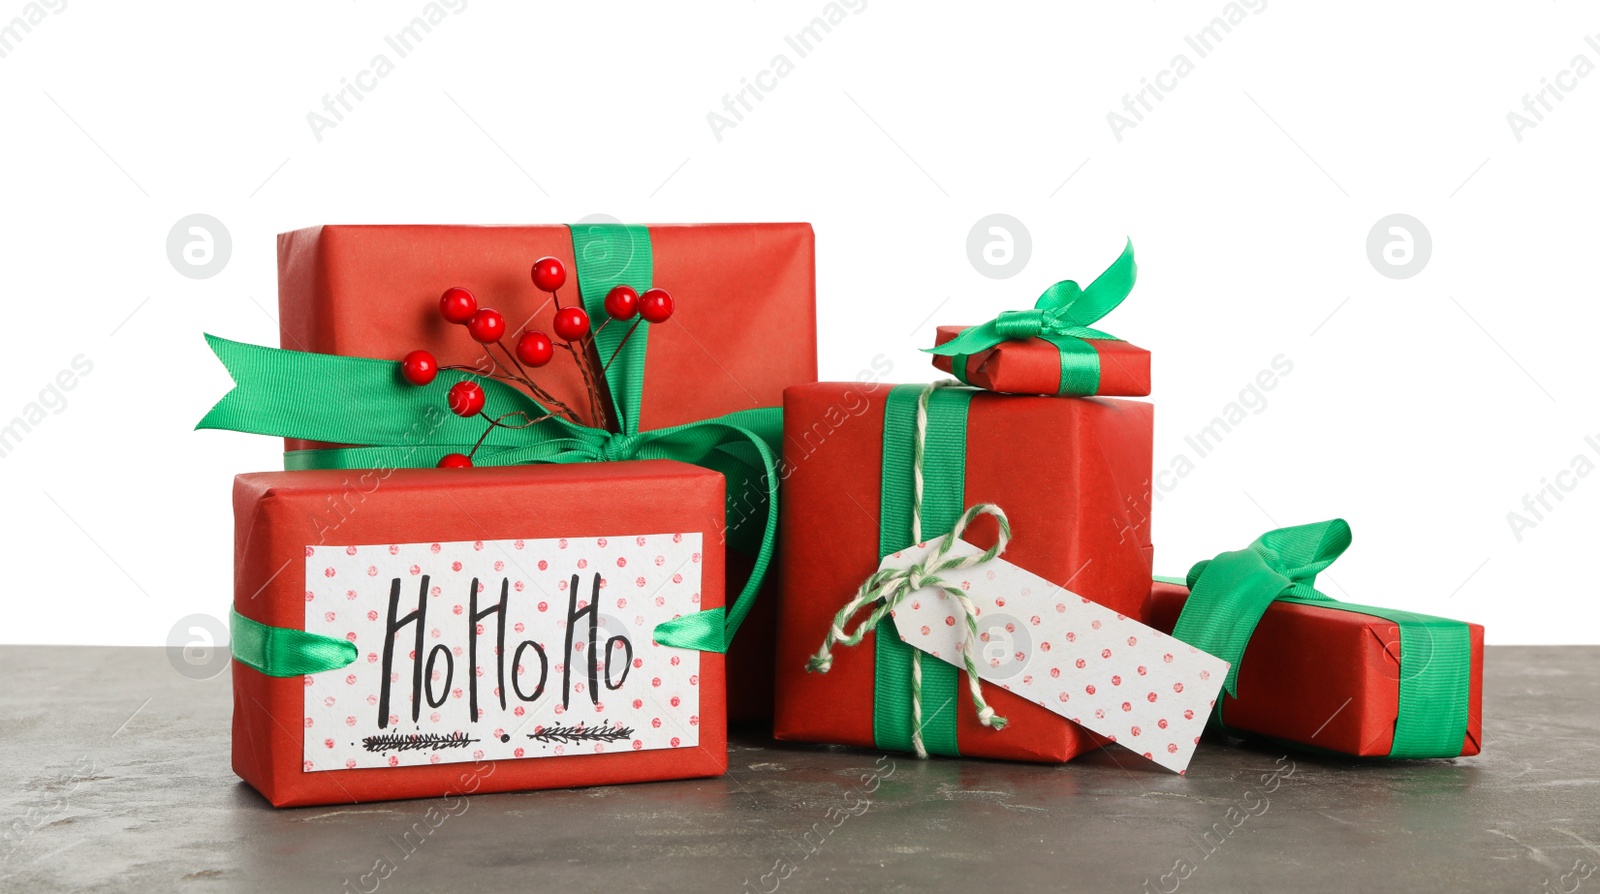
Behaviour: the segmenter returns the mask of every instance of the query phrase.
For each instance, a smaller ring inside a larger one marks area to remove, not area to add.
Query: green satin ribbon
[[[1243,550],[1224,553],[1194,565],[1186,579],[1191,591],[1172,636],[1231,663],[1223,687],[1236,698],[1239,667],[1251,636],[1265,611],[1276,601],[1350,611],[1386,619],[1396,624],[1400,634],[1399,708],[1390,758],[1454,757],[1460,754],[1467,730],[1470,687],[1471,649],[1469,627],[1463,622],[1392,609],[1337,602],[1314,588],[1315,578],[1345,551],[1351,542],[1351,529],[1342,519],[1269,531]],[[1216,722],[1223,723],[1223,701],[1219,699],[1215,712]]]
[[[499,381],[462,372],[443,375],[427,386],[413,386],[401,379],[397,362],[308,353],[243,344],[207,335],[207,342],[237,384],[195,427],[365,446],[295,451],[285,454],[286,469],[384,469],[433,467],[444,454],[469,452],[485,428],[482,418],[463,419],[447,411],[449,387],[462,379],[474,379],[486,392],[485,412],[492,417],[519,411],[538,418],[547,412],[532,396]],[[756,556],[749,582],[728,607],[702,610],[657,625],[652,638],[665,646],[722,653],[748,614],[771,561],[776,535],[778,477],[774,455],[782,437],[781,408],[753,409],[671,427],[642,431],[637,428],[649,324],[643,324],[617,356],[607,375],[618,432],[576,424],[557,415],[525,429],[492,428],[474,457],[476,466],[669,458],[721,472],[727,478],[728,544]],[[587,225],[572,230],[580,294],[592,317],[602,318],[605,293],[620,282],[642,291],[650,286],[653,268],[647,229],[633,226]],[[626,329],[611,325],[595,340],[602,359],[610,356]]]
[[[969,356],[1006,342],[1038,337],[1056,346],[1061,356],[1061,373],[1057,395],[1090,395],[1098,393],[1101,367],[1098,351],[1084,339],[1117,340],[1114,336],[1090,327],[1125,300],[1135,283],[1138,272],[1130,239],[1120,256],[1085,289],[1070,279],[1048,287],[1030,310],[1002,311],[996,319],[967,329],[945,344],[923,350],[929,353],[952,357],[952,369],[957,378],[967,383]]]
[[[315,634],[292,628],[269,626],[245,617],[232,609],[230,616],[230,646],[233,658],[267,676],[284,677],[305,675],[340,669],[355,662],[359,654],[355,645],[346,640]]]
[[[921,505],[921,537],[926,538],[951,530],[964,512],[967,414],[974,391],[963,388],[939,388],[930,394],[922,460],[923,494]],[[914,533],[917,402],[925,385],[894,386],[885,399],[880,518],[880,558],[917,543]],[[883,618],[875,632],[874,740],[881,749],[913,752],[912,669],[913,648],[900,639],[892,618]],[[958,668],[941,660],[922,661],[921,707],[923,744],[929,753],[957,757]]]

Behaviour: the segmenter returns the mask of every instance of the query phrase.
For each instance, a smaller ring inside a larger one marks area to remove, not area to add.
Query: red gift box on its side
[[[881,488],[883,481],[886,385],[822,383],[791,388],[785,394],[785,446],[780,535],[781,565],[775,734],[778,739],[874,747],[875,631],[854,647],[835,647],[829,673],[807,672],[807,661],[823,642],[836,613],[879,566]],[[1005,559],[1126,615],[1137,618],[1147,596],[1151,555],[1148,520],[1153,408],[1142,402],[1087,398],[1009,397],[978,392],[972,397],[967,422],[963,506],[991,502],[1006,511],[1014,531]],[[1103,745],[1103,740],[1071,722],[995,685],[981,684],[987,701],[1009,724],[1000,732],[980,725],[960,682],[955,735],[962,755],[1056,763]],[[979,519],[965,537],[979,547],[993,546],[996,529],[991,520]]]
[[[658,622],[723,605],[723,476],[675,461],[655,461],[357,474],[339,470],[246,474],[236,478],[233,765],[237,774],[277,806],[343,803],[712,776],[727,768],[723,656],[660,645],[651,636]],[[281,651],[303,633],[317,637],[308,661],[340,656],[306,673]]]
[[[398,360],[415,348],[432,352],[442,366],[480,362],[485,351],[438,314],[438,298],[448,287],[467,287],[482,306],[500,310],[507,318],[510,345],[524,326],[550,333],[556,305],[530,283],[532,261],[550,255],[563,261],[570,277],[560,293],[565,304],[578,301],[572,234],[567,226],[327,225],[278,235],[281,347],[300,351]],[[650,330],[639,424],[646,431],[781,403],[784,387],[817,380],[813,230],[806,222],[649,226],[653,282],[676,297],[672,319]],[[767,586],[731,647],[730,711],[735,720],[771,717],[773,588]],[[587,417],[584,385],[575,364],[557,361],[537,371],[539,384]],[[735,553],[729,563],[728,591],[737,593],[749,576],[750,559]],[[326,445],[289,439],[289,450]]]
[[[1238,699],[1223,693],[1223,720],[1230,729],[1357,756],[1388,756],[1394,741],[1401,674],[1398,625],[1389,620],[1340,608],[1336,602],[1324,607],[1275,602],[1265,612],[1250,639],[1237,673]],[[1483,626],[1470,624],[1471,660],[1468,724],[1461,756],[1475,755],[1481,751]],[[1185,586],[1156,581],[1152,585],[1145,619],[1162,632],[1172,632],[1190,592]]]
[[[967,357],[965,382],[997,393],[1044,395],[1057,395],[1061,377],[1061,356],[1059,347],[1041,337],[1005,342]],[[1109,339],[1084,339],[1099,354],[1100,380],[1096,395],[1137,397],[1151,394],[1150,352],[1127,342]],[[970,326],[938,326],[935,346],[946,344]],[[957,357],[933,355],[933,365],[946,373],[956,374]]]

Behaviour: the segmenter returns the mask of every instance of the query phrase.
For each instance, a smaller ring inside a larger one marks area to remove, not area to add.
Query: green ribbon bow
[[[1400,634],[1399,710],[1390,758],[1458,757],[1466,736],[1470,687],[1471,647],[1469,627],[1463,622],[1397,610],[1337,602],[1314,588],[1315,578],[1344,552],[1353,538],[1345,520],[1333,520],[1269,531],[1243,550],[1227,552],[1193,566],[1186,580],[1191,592],[1174,628],[1174,637],[1231,663],[1223,688],[1237,698],[1237,676],[1246,647],[1262,616],[1275,601],[1337,609],[1375,616],[1396,623]],[[1221,725],[1223,704],[1219,699],[1214,718]]]
[[[274,349],[208,336],[207,341],[237,384],[195,427],[367,446],[293,451],[285,454],[286,469],[381,469],[433,467],[444,454],[469,452],[484,430],[481,418],[464,419],[446,411],[448,388],[462,379],[473,379],[486,391],[485,413],[492,417],[520,411],[535,419],[547,410],[526,393],[494,379],[456,372],[423,386],[411,386],[400,377],[398,362]],[[649,324],[642,324],[606,372],[619,431],[583,426],[556,415],[524,429],[492,428],[473,458],[477,466],[673,458],[719,472],[727,478],[727,537],[730,547],[756,555],[750,580],[729,607],[702,610],[657,625],[652,637],[665,646],[722,653],[747,615],[771,561],[776,535],[778,477],[773,454],[782,437],[781,408],[759,408],[667,428],[639,431],[638,422]],[[648,230],[639,226],[591,225],[572,228],[580,296],[591,317],[602,317],[606,292],[624,283],[641,292],[650,287],[653,267]],[[623,337],[622,327],[610,326],[595,339],[600,356],[609,358]],[[759,527],[744,523],[751,515],[762,521]]]
[[[1057,394],[1091,395],[1099,391],[1100,363],[1098,352],[1085,339],[1117,340],[1114,336],[1091,327],[1126,299],[1135,283],[1138,272],[1130,239],[1119,257],[1085,289],[1072,280],[1061,281],[1047,288],[1030,310],[1002,311],[996,319],[967,329],[948,342],[924,351],[952,358],[953,374],[966,383],[969,357],[1004,342],[1040,338],[1056,346],[1061,354],[1061,378]]]

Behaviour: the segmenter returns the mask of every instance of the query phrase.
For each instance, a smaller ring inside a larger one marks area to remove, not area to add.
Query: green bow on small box
[[[953,373],[965,383],[969,357],[1006,342],[1040,338],[1056,346],[1061,355],[1060,395],[1090,395],[1098,393],[1101,369],[1099,352],[1085,339],[1121,340],[1092,326],[1127,298],[1136,280],[1137,268],[1130,239],[1120,256],[1085,289],[1072,280],[1061,281],[1044,290],[1032,309],[1001,312],[996,319],[965,330],[949,342],[923,350],[933,354],[952,357]]]
[[[1223,688],[1237,699],[1239,669],[1260,620],[1273,603],[1282,602],[1369,615],[1395,623],[1399,634],[1398,712],[1390,758],[1431,758],[1460,756],[1469,721],[1472,651],[1469,627],[1464,622],[1400,610],[1335,601],[1315,588],[1316,576],[1338,559],[1352,542],[1352,532],[1343,518],[1268,531],[1243,550],[1225,552],[1193,565],[1186,580],[1191,592],[1172,632],[1173,637],[1220,658],[1231,664]],[[1218,699],[1214,717],[1222,725],[1224,700]]]

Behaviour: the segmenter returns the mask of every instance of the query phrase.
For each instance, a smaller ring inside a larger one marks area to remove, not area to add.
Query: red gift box
[[[550,333],[556,305],[530,283],[532,261],[550,255],[563,261],[570,276],[560,294],[568,304],[578,297],[572,234],[567,226],[328,225],[279,234],[278,243],[282,347],[301,351],[399,360],[412,349],[430,350],[442,365],[478,363],[484,349],[439,316],[438,298],[447,287],[462,286],[507,317],[509,345],[524,326]],[[653,284],[676,296],[671,322],[651,328],[644,372],[639,428],[661,428],[758,407],[779,406],[784,387],[817,380],[813,229],[806,223],[761,223],[649,226]],[[770,717],[772,693],[773,594],[767,587],[731,647],[730,711],[735,720]],[[539,383],[587,418],[584,384],[575,363],[555,362],[538,370]],[[729,590],[736,593],[748,578],[750,561],[736,554],[729,564]],[[326,445],[291,439],[285,445],[292,450]]]
[[[233,488],[236,523],[233,762],[236,773],[278,807],[716,776],[727,768],[723,656],[660,645],[651,638],[657,622],[723,605],[724,477],[693,465],[656,461],[452,470],[397,470],[383,476],[336,470],[240,475]],[[317,635],[316,654],[349,653],[308,673],[271,650],[305,635]]]
[[[1035,337],[1021,340],[1007,341],[967,357],[965,382],[992,392],[1016,394],[1057,395],[1061,377],[1061,353],[1058,347],[1042,338]],[[1110,339],[1083,339],[1099,356],[1100,380],[1095,394],[1103,396],[1147,396],[1151,393],[1150,352],[1126,342]],[[946,344],[970,326],[938,326],[935,346]],[[954,374],[956,357],[933,355],[933,365],[944,372]]]
[[[1394,742],[1401,674],[1398,626],[1392,621],[1338,607],[1275,602],[1265,612],[1250,638],[1237,672],[1237,698],[1223,693],[1223,720],[1229,729],[1357,756],[1388,756]],[[1483,626],[1469,623],[1471,658],[1468,724],[1461,754],[1468,757],[1481,751]],[[1165,632],[1172,632],[1190,591],[1184,586],[1156,581],[1152,585],[1146,610],[1146,622]]]
[[[869,632],[859,646],[834,648],[831,671],[808,673],[807,662],[823,641],[837,612],[878,567],[887,385],[821,383],[790,388],[785,393],[785,434],[780,536],[781,554],[775,734],[780,739],[874,747],[875,642],[879,632]],[[1148,403],[1094,398],[1007,397],[979,392],[972,396],[967,419],[962,506],[994,502],[1008,514],[1014,533],[1005,559],[1126,615],[1137,617],[1147,596],[1151,552],[1148,521],[1153,409]],[[1010,723],[1000,732],[980,725],[964,694],[949,709],[957,712],[956,737],[961,755],[1057,763],[1103,744],[1104,740],[1017,695],[985,682],[981,686],[989,705]],[[969,528],[964,538],[983,549],[993,545],[997,528],[985,517]]]

